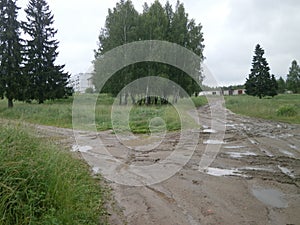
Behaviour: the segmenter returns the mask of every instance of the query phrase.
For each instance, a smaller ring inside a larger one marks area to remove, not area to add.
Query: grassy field
[[[0,118],[10,119],[45,125],[47,125],[68,128],[72,128],[72,108],[73,98],[67,99],[52,101],[46,101],[45,104],[40,105],[36,103],[29,104],[21,102],[15,102],[15,106],[11,109],[7,108],[7,103],[4,99],[0,101]],[[178,114],[175,109],[175,108],[169,105],[170,106],[134,106],[130,112],[130,127],[134,133],[145,133],[149,132],[149,122],[152,117],[162,117],[166,122],[166,126],[169,131],[179,130],[181,126]],[[89,114],[95,114],[95,120],[97,129],[98,131],[112,129],[111,118],[111,111],[114,98],[106,95],[100,95],[97,101],[96,112],[86,112],[83,104],[82,108],[82,118]],[[192,98],[196,107],[203,105],[207,103],[206,98],[202,97],[194,98]],[[189,123],[193,124],[193,121],[186,115],[182,115]],[[89,99],[88,94],[83,97]],[[182,102],[177,103],[181,104]],[[125,107],[129,106],[120,106]]]
[[[226,107],[232,111],[238,114],[254,117],[283,122],[300,124],[300,95],[294,94],[296,95],[279,95],[272,98],[266,98],[260,99],[256,97],[248,96],[245,95],[241,96],[229,96],[225,97],[226,103]]]
[[[108,191],[101,188],[98,180],[91,177],[89,169],[85,163],[71,155],[68,151],[62,150],[47,140],[32,136],[32,130],[20,126],[5,124],[1,124],[0,137],[0,225],[51,224],[100,224],[106,224],[106,212],[104,206],[104,198]]]

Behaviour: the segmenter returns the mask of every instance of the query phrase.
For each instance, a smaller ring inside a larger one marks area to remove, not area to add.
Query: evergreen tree
[[[290,90],[294,93],[300,93],[300,68],[296,60],[293,60],[292,63],[291,67],[289,69],[289,74],[287,76],[287,82],[286,80],[287,88]]]
[[[277,80],[278,86],[278,93],[282,93],[281,94],[285,93],[286,89],[286,84],[285,80],[281,77]]]
[[[1,0],[0,5],[0,97],[2,98],[5,96],[8,100],[8,107],[13,107],[13,99],[22,99],[22,92],[23,80],[21,71],[22,59],[22,46],[20,36],[20,24],[17,20],[18,10],[19,9],[16,5],[16,0]]]
[[[266,58],[264,58],[264,50],[259,46],[261,45],[257,44],[255,50],[255,54],[253,58],[252,65],[251,73],[249,75],[245,84],[246,92],[248,95],[257,96],[261,98],[265,96],[275,96],[277,93],[277,88],[278,88],[276,80],[274,76],[274,74],[271,78],[269,71],[270,69],[267,62]]]
[[[30,0],[27,9],[25,9],[27,21],[23,23],[23,28],[26,34],[30,37],[27,43],[26,56],[27,54],[25,69],[28,83],[28,87],[26,91],[26,100],[30,101],[34,99],[41,103],[48,99],[55,99],[65,97],[71,93],[71,89],[67,86],[70,75],[67,73],[63,72],[64,65],[55,65],[55,61],[58,55],[57,49],[58,47],[58,41],[53,38],[57,32],[52,26],[54,21],[53,16],[46,1],[44,0]]]

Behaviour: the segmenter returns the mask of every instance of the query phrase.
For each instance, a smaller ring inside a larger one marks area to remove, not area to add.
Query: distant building
[[[87,88],[93,88],[91,89],[95,90],[95,88],[92,82],[92,73],[81,73],[71,76],[69,83],[70,83],[70,86],[72,86],[75,92],[80,93],[85,93],[85,92]]]
[[[225,96],[237,95],[241,95],[246,94],[245,91],[245,89],[238,89],[236,90],[217,90],[207,91],[203,91],[199,93],[199,96],[213,95],[218,96],[224,95]]]

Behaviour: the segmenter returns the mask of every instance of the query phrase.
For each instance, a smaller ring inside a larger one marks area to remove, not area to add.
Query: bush
[[[94,89],[90,87],[86,89],[85,92],[87,94],[93,94],[94,93]]]
[[[291,105],[285,105],[281,107],[277,110],[277,116],[281,116],[288,117],[296,116],[297,114],[297,110],[295,106]]]

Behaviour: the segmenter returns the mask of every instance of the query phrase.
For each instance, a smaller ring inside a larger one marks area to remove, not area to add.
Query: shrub
[[[295,106],[291,105],[283,105],[285,106],[281,106],[277,111],[277,116],[282,116],[289,117],[296,116],[297,114],[297,110]]]
[[[94,89],[90,87],[86,89],[85,92],[87,94],[93,94],[94,93]]]

